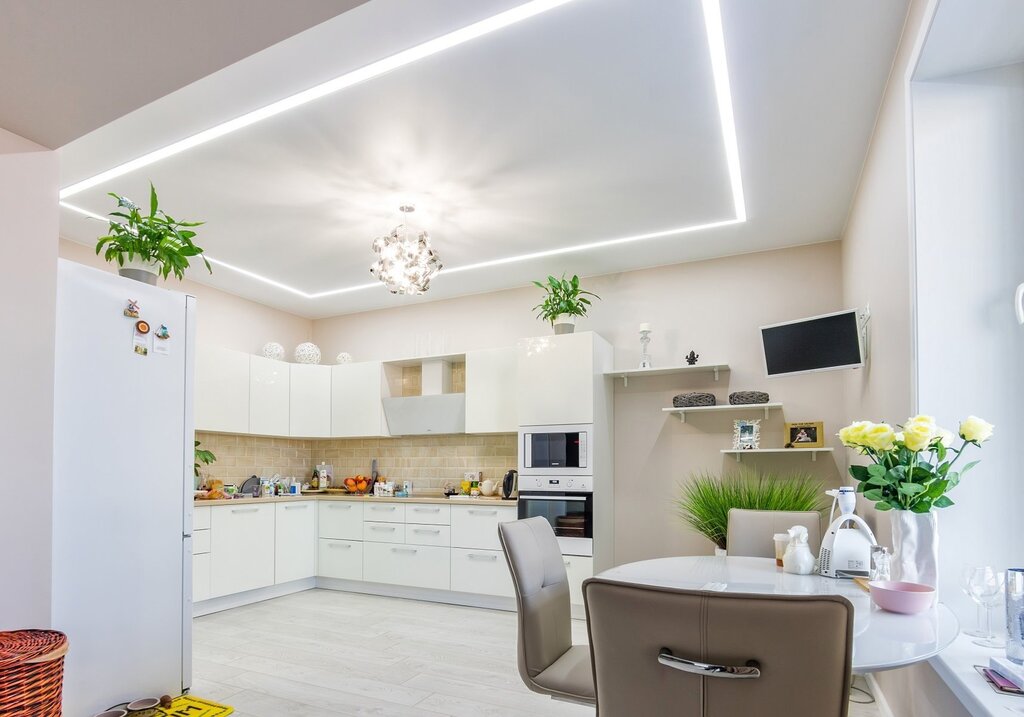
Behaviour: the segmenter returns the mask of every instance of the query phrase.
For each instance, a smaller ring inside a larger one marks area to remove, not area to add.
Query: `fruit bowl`
[[[934,601],[935,591],[933,587],[919,583],[892,581],[872,581],[868,583],[872,601],[881,609],[892,612],[906,614],[916,614],[929,609]]]
[[[341,485],[348,493],[358,495],[365,495],[372,491],[372,486],[373,482],[369,477],[359,475],[344,478]]]

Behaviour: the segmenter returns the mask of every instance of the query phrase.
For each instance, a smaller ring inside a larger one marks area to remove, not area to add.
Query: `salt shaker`
[[[874,545],[871,547],[870,560],[871,558],[870,577],[871,580],[887,581],[890,580],[891,570],[891,556],[886,546]]]

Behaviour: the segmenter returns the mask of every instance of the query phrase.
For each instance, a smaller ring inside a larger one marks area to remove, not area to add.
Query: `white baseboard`
[[[863,675],[873,696],[880,715],[880,717],[895,717],[885,697],[881,688],[873,674],[869,673]]]
[[[359,581],[319,577],[315,579],[317,588],[424,601],[510,611],[516,611],[516,603],[514,598],[501,596],[465,593],[460,592]]]
[[[202,601],[193,604],[193,617],[197,617],[279,597],[311,589],[316,587],[316,578],[307,578],[291,582],[243,592]]]

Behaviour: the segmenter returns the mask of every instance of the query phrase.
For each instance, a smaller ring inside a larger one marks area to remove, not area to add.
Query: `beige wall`
[[[58,162],[54,153],[0,129],[0,305],[0,336],[4,337],[3,369],[0,373],[0,447],[6,457],[0,488],[0,537],[5,545],[0,582],[0,630],[50,627],[54,357],[58,220]]]
[[[198,301],[197,342],[255,353],[268,341],[276,341],[284,345],[289,355],[293,347],[312,338],[312,321],[307,319],[256,303],[190,280],[179,282],[172,278],[167,282],[170,287],[197,297]],[[116,266],[108,264],[89,247],[61,238],[59,246],[59,257],[110,271],[116,271]]]
[[[763,425],[763,446],[782,446],[783,420],[824,420],[830,437],[847,418],[843,405],[845,376],[839,372],[766,380],[757,328],[761,325],[843,309],[839,243],[833,242],[796,248],[636,271],[586,279],[585,285],[603,297],[579,328],[598,332],[615,345],[615,366],[634,367],[639,357],[638,326],[642,320],[653,324],[652,354],[656,365],[677,365],[688,350],[695,349],[703,362],[727,362],[733,367],[717,384],[707,375],[691,379],[657,378],[632,381],[627,389],[616,381],[615,454],[616,562],[668,555],[710,553],[713,545],[681,527],[672,506],[680,483],[693,471],[735,469],[735,460],[718,452],[731,446],[733,419],[747,414],[703,416],[684,424],[660,412],[674,394],[687,390],[713,390],[721,403],[733,389],[764,389],[786,404],[784,415],[776,412]],[[344,349],[361,360],[514,345],[519,338],[548,333],[551,327],[536,320],[531,309],[538,302],[539,289],[526,288],[314,321],[314,339],[329,357]],[[814,464],[805,456],[759,457],[756,466],[772,471],[812,471],[831,486],[838,483],[839,470],[834,457],[827,455]],[[749,417],[763,417],[763,412],[751,411]]]

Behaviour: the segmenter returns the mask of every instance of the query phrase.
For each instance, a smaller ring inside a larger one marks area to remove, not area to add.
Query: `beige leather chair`
[[[564,561],[555,534],[545,518],[535,517],[517,521],[499,524],[499,536],[512,575],[518,607],[518,666],[521,678],[531,690],[561,700],[594,705],[595,695],[589,646],[572,644],[569,587]]]
[[[594,578],[583,583],[597,690],[598,717],[633,717],[639,715],[686,715],[690,717],[846,717],[851,679],[853,607],[843,596],[783,596],[728,593],[647,587]]]
[[[740,509],[734,508],[729,510],[727,530],[727,551],[729,556],[763,557],[775,558],[775,550],[773,536],[777,533],[784,533],[793,526],[802,525],[808,529],[808,544],[813,555],[818,556],[821,538],[821,516],[818,512],[771,511]]]

